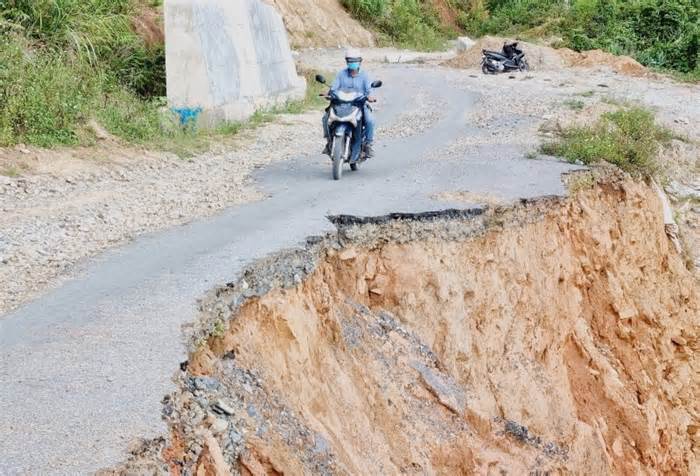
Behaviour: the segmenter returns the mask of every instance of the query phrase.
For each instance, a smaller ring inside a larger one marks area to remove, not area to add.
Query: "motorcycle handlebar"
[[[327,100],[332,100],[333,98],[329,95],[324,93],[320,93],[319,96],[324,98]],[[378,99],[374,98],[368,98],[367,97],[366,102],[372,103],[376,103]]]
[[[330,101],[334,99],[330,96],[326,94],[319,94],[319,96]],[[367,97],[366,102],[374,103],[377,102],[377,98],[371,98],[373,99],[368,98]]]

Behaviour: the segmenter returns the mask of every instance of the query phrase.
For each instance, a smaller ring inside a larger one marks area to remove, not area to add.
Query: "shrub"
[[[398,45],[398,46],[423,50],[433,50],[441,48],[445,43],[448,34],[442,27],[438,17],[430,2],[418,0],[342,0],[343,5],[357,18],[364,23],[377,30],[384,42]]]
[[[631,55],[647,66],[676,71],[691,79],[700,77],[700,4],[696,0],[451,0],[446,3],[456,16],[459,26],[471,35],[495,34],[528,37],[559,36],[564,40],[558,44],[578,50],[601,49],[616,54]],[[342,0],[347,9],[356,17],[379,32],[385,40],[402,46],[423,49],[440,48],[450,33],[441,26],[429,0]]]
[[[579,162],[588,165],[603,161],[611,163],[630,173],[645,176],[655,176],[658,172],[657,157],[661,146],[669,141],[672,137],[669,131],[657,125],[651,111],[638,107],[632,107],[604,114],[597,123],[589,127],[572,127],[563,131],[559,140],[543,145],[542,152],[551,155],[560,156],[573,163]]]
[[[88,121],[93,116],[102,121],[109,132],[132,141],[142,141],[155,136],[159,129],[158,97],[165,95],[165,68],[164,45],[148,45],[132,30],[131,17],[136,11],[136,0],[0,0],[0,145],[12,145],[22,142],[41,146],[70,145],[89,140]]]
[[[83,121],[89,109],[91,99],[95,94],[96,82],[93,75],[88,72],[79,64],[73,64],[64,56],[39,50],[29,51],[22,39],[6,37],[7,41],[0,45],[0,144],[10,145],[22,142],[45,146],[57,144],[74,144],[78,142],[80,134],[79,122]]]
[[[0,0],[0,36],[11,31],[21,32],[26,39],[44,50],[51,50],[58,54],[68,54],[73,60],[89,64],[145,97],[163,95],[165,90],[165,65],[163,45],[148,46],[132,29],[131,16],[135,14],[137,4],[133,0]]]

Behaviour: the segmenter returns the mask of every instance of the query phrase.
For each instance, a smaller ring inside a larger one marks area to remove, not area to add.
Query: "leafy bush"
[[[84,118],[89,108],[90,98],[95,96],[95,82],[80,64],[74,65],[66,58],[60,55],[48,54],[42,51],[29,52],[24,42],[18,37],[0,44],[0,144],[13,144],[23,142],[46,146],[57,144],[73,144],[78,142],[80,131],[78,125]]]
[[[558,34],[564,37],[563,45],[577,50],[602,49],[615,54],[626,54],[634,57],[647,66],[676,70],[683,73],[691,73],[700,69],[700,4],[695,0],[571,0],[567,2],[563,0],[487,0],[489,13],[484,20],[465,24],[473,34],[527,34],[529,30],[536,29],[538,34]]]
[[[642,63],[648,66],[671,69],[689,74],[700,67],[700,8],[697,0],[641,0],[632,2],[617,0],[579,0],[574,2],[565,20],[562,30],[568,45],[578,50],[600,48],[616,54],[627,54],[635,57]]]
[[[470,35],[481,36],[486,34],[515,35],[526,37],[559,36],[564,39],[559,45],[579,50],[602,49],[615,54],[626,54],[634,57],[647,66],[676,71],[691,79],[700,77],[700,3],[696,0],[448,0],[447,4],[457,16],[460,27]],[[355,16],[378,31],[386,40],[408,47],[431,49],[440,47],[449,34],[440,24],[429,0],[343,0],[343,4]]]
[[[579,162],[587,165],[603,161],[611,163],[630,173],[646,176],[652,176],[658,173],[657,157],[661,146],[673,138],[669,131],[657,125],[651,111],[638,107],[631,107],[614,112],[604,114],[597,123],[589,127],[573,127],[563,131],[559,140],[542,146],[542,152],[551,155],[560,156],[573,163]]]
[[[471,33],[475,33],[480,36],[489,33],[509,34],[517,33],[540,26],[553,18],[559,18],[565,9],[565,3],[559,0],[487,0],[484,5],[479,8],[470,11],[470,18],[474,19],[470,26]]]
[[[165,94],[165,68],[164,45],[148,45],[133,30],[131,20],[138,5],[132,0],[0,0],[0,145],[27,143],[41,146],[68,145],[89,141],[91,132],[87,126],[90,118],[98,118],[111,133],[132,141],[143,141],[155,137],[160,129],[159,97]]]
[[[37,47],[60,54],[69,54],[73,60],[88,64],[111,76],[116,80],[143,96],[148,97],[163,95],[165,91],[165,62],[163,45],[148,46],[134,31],[131,24],[131,17],[135,14],[137,5],[134,0],[0,0],[0,35],[5,36],[10,32],[20,33]]]
[[[424,50],[433,50],[441,48],[445,43],[447,36],[432,5],[429,1],[422,0],[342,0],[343,5],[358,19],[377,30],[386,43],[392,43],[402,47],[413,48]]]

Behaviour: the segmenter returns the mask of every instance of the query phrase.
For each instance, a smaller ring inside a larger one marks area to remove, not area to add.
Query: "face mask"
[[[360,68],[360,63],[358,62],[351,62],[353,63],[348,63],[348,69],[352,71],[358,71]]]

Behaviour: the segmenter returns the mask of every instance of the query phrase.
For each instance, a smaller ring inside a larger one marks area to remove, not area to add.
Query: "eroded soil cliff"
[[[258,264],[237,283],[217,290],[203,304],[203,320],[191,329],[191,356],[176,377],[180,390],[164,399],[164,415],[172,431],[169,438],[135,449],[129,468],[168,470],[183,474],[497,474],[542,471],[600,474],[691,474],[698,471],[699,425],[698,335],[700,308],[698,285],[665,235],[659,199],[649,187],[618,176],[598,179],[596,187],[574,175],[576,187],[571,199],[545,198],[501,208],[363,220],[336,216],[339,235],[311,241],[306,250],[281,254]]]
[[[346,11],[337,0],[269,0],[277,9],[283,17],[293,47],[297,48],[310,47],[345,47],[350,45],[366,47],[374,44],[373,35],[367,30]]]

